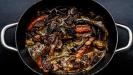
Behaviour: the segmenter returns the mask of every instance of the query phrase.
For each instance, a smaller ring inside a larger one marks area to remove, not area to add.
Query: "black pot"
[[[108,47],[109,51],[107,52],[105,56],[95,67],[88,71],[72,73],[70,74],[88,74],[88,75],[97,73],[98,72],[104,68],[111,60],[115,53],[128,49],[131,46],[132,42],[132,31],[128,27],[121,24],[119,24],[115,23],[113,19],[109,13],[103,6],[96,2],[91,0],[45,0],[37,3],[27,10],[21,18],[19,22],[18,23],[14,23],[7,25],[2,29],[1,34],[1,42],[4,47],[14,51],[17,51],[19,54],[21,58],[25,64],[26,65],[33,71],[39,74],[43,74],[43,72],[38,68],[37,64],[33,61],[28,52],[26,48],[25,47],[25,38],[26,40],[25,34],[27,27],[28,24],[32,18],[36,16],[36,12],[39,10],[40,11],[45,9],[43,8],[51,8],[57,6],[74,6],[82,8],[88,8],[88,7],[92,9],[103,16],[103,17],[107,19],[104,21],[108,24],[104,27],[106,27],[109,33],[108,39],[109,39],[108,43]],[[5,43],[4,34],[5,36],[5,31],[13,26],[17,26],[16,31],[16,40],[15,40],[17,48],[12,48],[14,47],[9,46]],[[117,49],[118,35],[117,27],[119,27],[125,29],[127,32],[128,30],[129,37],[129,41],[127,45],[126,46],[119,49]],[[53,72],[48,72],[51,74],[53,74]]]

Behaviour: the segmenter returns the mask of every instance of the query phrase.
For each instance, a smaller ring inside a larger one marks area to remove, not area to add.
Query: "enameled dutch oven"
[[[14,23],[7,25],[2,29],[1,34],[1,42],[4,47],[11,50],[16,51],[20,54],[19,55],[23,61],[25,65],[30,68],[30,69],[38,74],[44,74],[39,68],[35,62],[33,61],[28,52],[25,46],[25,39],[26,39],[25,35],[28,23],[29,23],[32,18],[32,17],[36,17],[37,14],[35,13],[38,11],[43,11],[45,7],[46,8],[49,8],[59,6],[74,6],[82,8],[90,8],[92,9],[103,16],[103,17],[107,19],[104,21],[108,24],[104,27],[106,27],[109,33],[108,40],[109,38],[108,45],[108,49],[109,49],[105,56],[95,67],[88,71],[72,73],[70,74],[77,74],[81,75],[85,74],[89,75],[94,74],[98,72],[104,68],[111,60],[115,53],[128,49],[131,46],[132,42],[132,31],[127,26],[120,24],[115,23],[112,17],[106,9],[101,5],[95,1],[89,0],[44,0],[35,4],[27,10],[21,18],[19,22],[18,23]],[[6,44],[5,41],[4,37],[5,33],[6,30],[17,25],[16,30],[16,40],[15,40],[17,48],[14,48]],[[129,35],[129,37],[128,44],[124,47],[117,49],[118,35],[117,27],[119,27],[127,31]],[[49,74],[54,74],[56,73],[49,72]]]

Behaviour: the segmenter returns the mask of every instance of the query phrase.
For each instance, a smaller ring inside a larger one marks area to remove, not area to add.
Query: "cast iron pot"
[[[18,23],[14,23],[7,25],[2,29],[1,34],[1,42],[4,47],[14,51],[17,51],[19,54],[24,63],[28,67],[33,71],[39,74],[45,74],[39,68],[35,62],[33,61],[28,52],[26,46],[25,48],[25,43],[26,35],[25,35],[28,23],[29,23],[32,18],[37,16],[37,11],[43,11],[45,7],[46,8],[52,8],[58,6],[74,6],[82,8],[90,8],[92,9],[103,16],[103,17],[107,19],[105,21],[107,25],[105,26],[107,29],[109,33],[108,40],[109,38],[108,45],[108,49],[109,49],[105,56],[95,67],[88,71],[84,71],[73,73],[67,73],[70,74],[78,74],[80,75],[87,74],[89,75],[94,74],[98,72],[104,68],[111,60],[115,53],[128,49],[131,46],[132,42],[132,32],[128,27],[121,24],[119,24],[115,23],[113,19],[109,13],[103,6],[96,2],[91,0],[44,0],[37,3],[27,10],[21,18],[19,22]],[[15,40],[17,48],[14,48],[6,44],[5,41],[4,37],[5,33],[6,30],[17,25],[16,30],[16,38]],[[129,36],[129,40],[127,45],[124,47],[117,49],[118,35],[117,27],[119,27],[125,29],[127,31],[128,31]],[[50,71],[49,74],[55,74],[55,73]]]

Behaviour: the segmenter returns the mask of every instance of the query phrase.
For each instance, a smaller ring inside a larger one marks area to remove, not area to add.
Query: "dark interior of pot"
[[[46,9],[53,8],[59,6],[68,7],[72,7],[74,6],[78,8],[83,8],[84,13],[85,12],[88,11],[92,11],[99,14],[103,17],[105,23],[105,27],[107,28],[109,36],[108,34],[108,50],[105,55],[99,63],[94,67],[90,70],[86,71],[81,71],[74,73],[66,73],[69,74],[89,74],[87,75],[92,74],[98,72],[100,70],[109,62],[113,55],[116,47],[117,41],[117,30],[115,26],[114,22],[112,18],[105,8],[102,7],[102,6],[95,2],[90,0],[52,0],[54,1],[50,0],[45,0],[43,1],[42,1],[34,5],[25,12],[25,13],[21,18],[17,28],[16,37],[16,41],[20,56],[25,64],[31,69],[39,74],[44,74],[44,72],[40,69],[36,63],[32,58],[28,52],[27,48],[25,46],[26,34],[28,25],[34,17],[38,16],[37,13],[37,11],[42,11]],[[49,74],[58,74],[60,73],[53,72],[49,72]]]

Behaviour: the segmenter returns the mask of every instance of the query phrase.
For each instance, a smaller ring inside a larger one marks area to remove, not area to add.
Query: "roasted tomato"
[[[45,19],[49,16],[46,15],[42,15],[44,16],[40,16],[32,21],[29,25],[28,28],[28,30],[31,30],[35,24],[37,22]]]
[[[76,32],[79,33],[83,33],[90,32],[91,31],[91,27],[87,24],[85,25],[77,25],[75,29]]]

